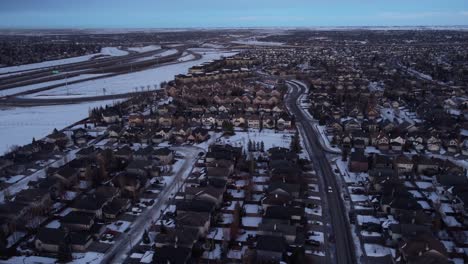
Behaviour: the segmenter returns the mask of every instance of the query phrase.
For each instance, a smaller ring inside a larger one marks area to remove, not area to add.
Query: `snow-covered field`
[[[0,97],[2,96],[6,96],[16,94],[22,92],[28,91],[29,90],[41,88],[53,85],[64,83],[68,81],[69,82],[86,79],[101,76],[105,74],[83,74],[81,75],[69,78],[65,81],[64,79],[51,81],[28,85],[23,86],[6,90],[4,90],[0,91]]]
[[[54,66],[80,62],[87,61],[94,57],[98,55],[117,56],[121,56],[129,54],[128,52],[119,49],[115,47],[103,47],[100,53],[86,55],[75,57],[64,59],[46,61],[38,63],[28,64],[16,66],[6,67],[0,68],[0,75],[3,77],[8,75],[2,75],[8,73],[20,71],[24,71],[37,69],[45,67],[50,67]]]
[[[104,89],[106,90],[106,94],[116,94],[134,92],[136,88],[139,92],[142,88],[146,91],[148,88],[153,89],[163,81],[169,81],[173,79],[175,75],[187,73],[189,68],[191,67],[211,60],[218,59],[222,56],[231,56],[237,53],[233,52],[212,51],[210,52],[205,52],[200,60],[190,61],[174,64],[147,70],[94,80],[68,85],[68,87],[63,86],[54,89],[25,96],[29,98],[34,98],[47,96],[51,96],[63,98],[82,97],[102,95],[104,94]]]
[[[247,45],[264,46],[280,46],[284,45],[284,43],[278,42],[274,42],[258,41],[255,39],[248,39],[244,40],[232,41],[232,43],[237,44]]]
[[[102,101],[98,102],[91,102],[79,104],[66,105],[46,106],[2,109],[0,109],[0,153],[5,153],[12,145],[22,145],[30,143],[33,137],[37,139],[41,138],[51,133],[54,128],[60,129],[84,118],[88,116],[88,110],[99,106],[113,103],[113,101]]]
[[[138,62],[151,60],[157,58],[173,55],[177,53],[179,51],[176,49],[170,49],[165,51],[164,51],[160,53],[156,54],[152,56],[145,57],[134,60],[134,62]]]
[[[262,130],[262,132],[259,132],[258,129],[252,129],[247,132],[236,131],[234,136],[228,137],[221,137],[219,140],[224,143],[228,143],[237,146],[242,146],[247,147],[249,140],[256,142],[264,142],[264,149],[267,150],[273,147],[282,147],[289,148],[291,140],[293,134],[288,132],[275,132],[274,130],[266,129]]]
[[[157,50],[161,49],[161,46],[159,45],[147,45],[149,46],[139,47],[134,47],[128,48],[128,50],[133,51],[140,53],[145,52]]]

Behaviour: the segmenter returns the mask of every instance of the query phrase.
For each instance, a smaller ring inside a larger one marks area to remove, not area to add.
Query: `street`
[[[330,187],[330,191],[326,191],[324,203],[329,206],[324,209],[329,211],[329,220],[333,231],[328,234],[334,237],[334,241],[330,241],[330,237],[326,239],[326,243],[335,243],[335,256],[330,256],[332,263],[356,263],[355,248],[353,240],[346,210],[340,194],[340,186],[337,182],[329,161],[326,156],[326,152],[319,140],[320,135],[318,135],[309,119],[298,105],[299,97],[306,91],[306,87],[302,84],[297,82],[287,82],[289,88],[289,92],[286,97],[286,104],[290,112],[295,116],[296,124],[303,139],[307,151],[313,163],[322,186],[322,190],[328,190]]]
[[[185,155],[184,162],[179,171],[176,172],[174,180],[162,191],[158,197],[156,202],[153,207],[143,212],[131,226],[131,230],[127,233],[123,233],[115,242],[113,246],[105,253],[102,263],[122,263],[126,255],[136,243],[139,243],[145,230],[149,228],[152,221],[158,218],[161,212],[170,200],[172,193],[176,192],[183,181],[188,177],[195,162],[198,157],[198,153],[205,150],[195,147],[176,147],[175,150]]]

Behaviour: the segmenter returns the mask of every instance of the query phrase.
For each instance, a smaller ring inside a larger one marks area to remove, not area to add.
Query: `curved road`
[[[289,88],[289,92],[286,97],[285,101],[289,110],[295,117],[296,123],[303,139],[304,143],[320,179],[323,184],[323,188],[326,192],[325,196],[329,211],[332,229],[335,237],[335,242],[336,250],[333,262],[341,264],[348,263],[352,264],[356,263],[355,247],[351,232],[346,209],[340,194],[340,186],[337,182],[329,161],[326,156],[325,150],[319,140],[320,136],[313,127],[310,121],[299,106],[299,97],[306,92],[306,86],[298,82],[286,82]],[[326,190],[331,187],[331,192]],[[328,240],[328,245],[332,242]]]

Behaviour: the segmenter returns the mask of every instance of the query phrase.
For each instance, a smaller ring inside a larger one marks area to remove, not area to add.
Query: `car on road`
[[[132,213],[134,214],[138,214],[142,213],[143,210],[142,209],[137,207],[133,207],[131,210]]]
[[[333,191],[331,186],[328,186],[327,191],[328,189],[328,193],[332,193]]]

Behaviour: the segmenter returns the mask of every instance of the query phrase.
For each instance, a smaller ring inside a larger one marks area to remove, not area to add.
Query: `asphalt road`
[[[290,112],[295,116],[297,125],[304,141],[304,143],[320,179],[323,184],[322,188],[325,192],[326,201],[324,201],[328,206],[331,225],[333,231],[335,247],[335,256],[331,256],[332,262],[341,264],[344,263],[356,263],[356,259],[354,242],[352,237],[346,209],[340,194],[340,186],[337,182],[329,161],[326,156],[326,152],[319,140],[320,136],[316,133],[310,121],[303,111],[298,105],[298,100],[301,95],[305,93],[306,89],[303,85],[297,82],[287,82],[290,89],[285,101]],[[327,240],[328,245],[334,242]],[[327,190],[331,187],[331,191]]]
[[[141,241],[144,231],[150,227],[152,221],[158,218],[162,209],[167,205],[173,193],[175,193],[191,172],[191,169],[198,158],[199,153],[204,150],[197,147],[178,147],[173,149],[185,155],[184,162],[180,168],[176,173],[172,182],[167,186],[163,190],[158,197],[156,203],[149,209],[145,211],[132,223],[131,228],[127,233],[123,233],[115,242],[111,248],[106,253],[101,263],[122,263],[125,258],[127,253],[130,252],[131,248]]]

